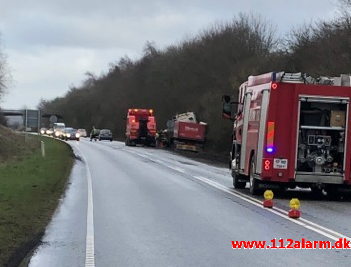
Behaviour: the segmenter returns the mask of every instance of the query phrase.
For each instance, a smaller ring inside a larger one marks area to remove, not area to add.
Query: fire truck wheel
[[[128,138],[126,138],[125,143],[126,146],[130,146],[130,142]]]
[[[232,170],[233,183],[233,187],[236,189],[241,189],[245,188],[246,184],[246,182],[239,181],[239,179],[242,180],[239,178],[242,178],[241,175]]]
[[[324,197],[323,190],[324,189],[314,186],[312,186],[311,189],[311,193],[312,193],[314,197],[319,198],[320,198]]]
[[[326,186],[325,190],[327,194],[328,199],[331,200],[339,200],[341,197],[340,193],[337,187],[333,185],[329,185],[327,186]]]
[[[251,161],[250,168],[250,174],[249,178],[250,186],[250,193],[253,195],[258,195],[260,193],[260,189],[259,187],[260,181],[258,179],[254,178],[254,176],[255,164],[253,158]]]

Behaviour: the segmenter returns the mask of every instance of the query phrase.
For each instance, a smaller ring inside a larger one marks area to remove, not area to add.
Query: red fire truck
[[[155,146],[156,142],[156,121],[152,109],[129,109],[127,115],[126,135],[126,139],[125,144],[128,146],[139,144]]]
[[[234,123],[233,132],[233,141],[230,162],[234,188],[244,188],[248,180],[251,194],[258,194],[263,187],[277,186],[281,188],[308,187],[316,191],[324,189],[328,194],[333,195],[337,194],[341,188],[349,189],[351,185],[350,161],[351,149],[350,143],[351,133],[349,120],[350,114],[349,104],[351,97],[350,76],[344,75],[333,78],[323,77],[316,79],[300,73],[271,72],[266,74],[255,76],[249,76],[248,81],[240,85],[237,102],[230,102],[230,96],[223,96],[223,117],[232,119]],[[237,110],[234,116],[231,116],[231,108],[233,104],[237,105]]]

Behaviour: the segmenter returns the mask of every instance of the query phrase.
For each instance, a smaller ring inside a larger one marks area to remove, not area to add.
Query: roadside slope
[[[25,137],[17,134],[1,126],[0,131],[0,175],[0,266],[17,266],[22,259],[39,242],[63,192],[73,163],[73,157],[70,147],[61,142],[49,138],[34,136],[30,136]],[[42,139],[45,143],[46,151],[46,157],[43,159],[40,152],[40,142]]]

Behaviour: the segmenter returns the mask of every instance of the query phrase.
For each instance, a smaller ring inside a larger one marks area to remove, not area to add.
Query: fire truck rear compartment
[[[296,165],[296,182],[329,183],[343,183],[345,148],[346,117],[348,106],[348,101],[341,99],[313,99],[303,96],[300,100],[300,113],[298,133],[298,141]]]
[[[139,138],[144,139],[148,136],[148,131],[147,124],[148,120],[146,119],[139,119]]]

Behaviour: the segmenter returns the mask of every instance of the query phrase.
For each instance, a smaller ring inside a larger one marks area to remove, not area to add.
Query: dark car
[[[111,130],[107,129],[104,129],[100,130],[98,137],[99,141],[104,140],[108,140],[112,141],[113,139]]]
[[[79,141],[80,139],[80,135],[76,129],[72,128],[65,128],[63,131],[62,135],[62,139],[67,140],[75,140]]]

